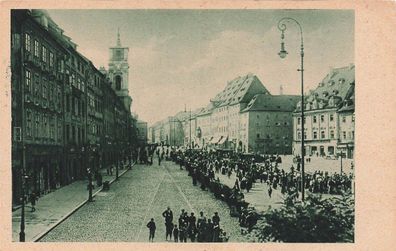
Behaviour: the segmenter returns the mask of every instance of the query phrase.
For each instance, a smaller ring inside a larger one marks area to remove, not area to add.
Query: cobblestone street
[[[90,242],[109,241],[148,242],[148,230],[146,225],[150,218],[154,218],[157,226],[155,242],[165,242],[165,229],[164,220],[161,214],[169,205],[174,212],[174,224],[179,216],[181,209],[185,209],[188,213],[193,212],[198,215],[200,211],[204,212],[206,217],[211,217],[217,211],[221,219],[220,225],[230,236],[230,242],[245,242],[249,240],[240,234],[240,229],[237,218],[230,217],[228,206],[223,202],[216,199],[210,192],[201,190],[198,186],[194,187],[189,176],[185,170],[181,170],[174,163],[165,161],[159,167],[156,162],[153,166],[137,165],[113,184],[108,192],[100,192],[95,198],[95,202],[87,204],[71,216],[47,235],[40,241],[86,241]]]

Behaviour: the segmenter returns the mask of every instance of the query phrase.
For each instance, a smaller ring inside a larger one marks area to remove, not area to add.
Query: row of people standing
[[[164,217],[166,230],[166,240],[172,240],[172,234],[174,242],[187,242],[187,238],[192,242],[224,242],[228,241],[227,233],[220,228],[220,217],[216,211],[212,217],[213,218],[206,218],[203,212],[201,211],[197,219],[193,211],[189,214],[183,208],[177,221],[178,224],[174,224],[173,219],[173,212],[169,207],[163,212],[162,216]]]

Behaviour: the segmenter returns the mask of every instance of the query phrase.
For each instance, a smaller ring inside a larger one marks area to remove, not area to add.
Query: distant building
[[[291,153],[292,149],[293,132],[292,123],[292,112],[294,111],[298,96],[289,96],[285,95],[273,96],[269,92],[255,75],[250,74],[236,78],[228,83],[224,90],[217,94],[206,107],[200,108],[193,111],[179,112],[176,116],[168,118],[160,122],[156,123],[153,127],[153,131],[158,131],[163,133],[162,138],[159,132],[155,138],[156,142],[167,142],[172,145],[172,135],[178,139],[182,138],[184,143],[174,145],[182,145],[195,148],[207,148],[228,149],[241,152],[282,153]],[[267,121],[267,116],[271,121],[270,125],[264,126],[264,122]],[[268,140],[264,137],[269,136],[272,138]],[[263,124],[258,128],[257,124]],[[168,126],[173,123],[174,126]],[[170,135],[168,138],[164,135]]]
[[[355,69],[354,64],[346,67],[332,69],[320,83],[316,89],[311,91],[305,98],[305,105],[304,109],[305,113],[304,131],[305,147],[305,155],[331,156],[338,155],[342,152],[347,153],[347,157],[352,158],[354,149],[354,107]],[[301,154],[301,139],[302,135],[301,128],[301,102],[298,102],[297,108],[293,114],[294,137],[293,150],[294,154]]]
[[[139,120],[138,119],[136,126],[137,124],[138,134],[138,140],[140,145],[144,145],[147,144],[148,138],[148,131],[147,122],[146,122]]]

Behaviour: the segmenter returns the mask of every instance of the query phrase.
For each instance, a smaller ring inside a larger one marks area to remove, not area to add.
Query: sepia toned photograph
[[[355,11],[350,9],[27,9],[11,9],[10,14],[11,132],[12,242],[131,242],[182,243],[355,243],[355,237],[355,135]]]

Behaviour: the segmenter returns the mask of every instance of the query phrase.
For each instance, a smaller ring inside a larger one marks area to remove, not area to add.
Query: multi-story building
[[[214,107],[211,114],[211,132],[213,137],[209,143],[215,144],[219,147],[221,147],[235,150],[240,143],[240,113],[247,105],[256,94],[263,94],[270,95],[268,91],[257,77],[252,74],[248,74],[248,75],[237,78],[229,82],[224,90],[216,95],[216,97],[211,101]]]
[[[344,152],[348,152],[348,157],[352,157],[354,145],[353,143],[354,135],[354,104],[355,68],[352,64],[349,66],[340,68],[332,69],[320,83],[316,89],[311,91],[305,98],[304,133],[301,132],[301,102],[297,103],[297,108],[293,114],[294,137],[293,146],[293,154],[301,154],[301,138],[303,133],[305,141],[305,155],[331,156],[338,155],[344,148]]]
[[[24,155],[25,164],[30,167],[26,174],[30,177],[27,186],[27,191],[36,190],[44,193],[67,182],[63,178],[62,173],[63,161],[62,156],[64,140],[63,135],[64,130],[63,125],[64,118],[63,109],[63,90],[65,86],[64,72],[64,61],[67,56],[67,49],[55,38],[46,34],[54,32],[48,24],[50,21],[33,10],[28,17],[21,11],[12,13],[11,36],[12,40],[11,47],[11,63],[12,77],[11,81],[12,99],[12,150],[13,196],[14,202],[20,197],[21,169],[23,162],[22,156]]]
[[[239,146],[243,147],[242,151],[246,151],[246,147],[249,152],[252,152],[268,154],[291,154],[292,150],[291,146],[293,137],[293,123],[292,114],[300,97],[291,95],[278,95],[256,94],[248,104],[246,108],[241,111],[240,118],[240,141]]]
[[[21,179],[23,171],[27,177],[26,192],[35,191],[39,194],[45,193],[78,179],[86,178],[87,168],[91,168],[95,171],[109,142],[116,145],[121,149],[128,149],[133,143],[131,139],[134,121],[125,105],[126,98],[116,94],[107,76],[95,68],[91,62],[77,51],[77,46],[50,17],[45,11],[39,10],[20,10],[11,11],[11,57],[12,119],[12,158],[13,202],[18,203],[22,192]]]

